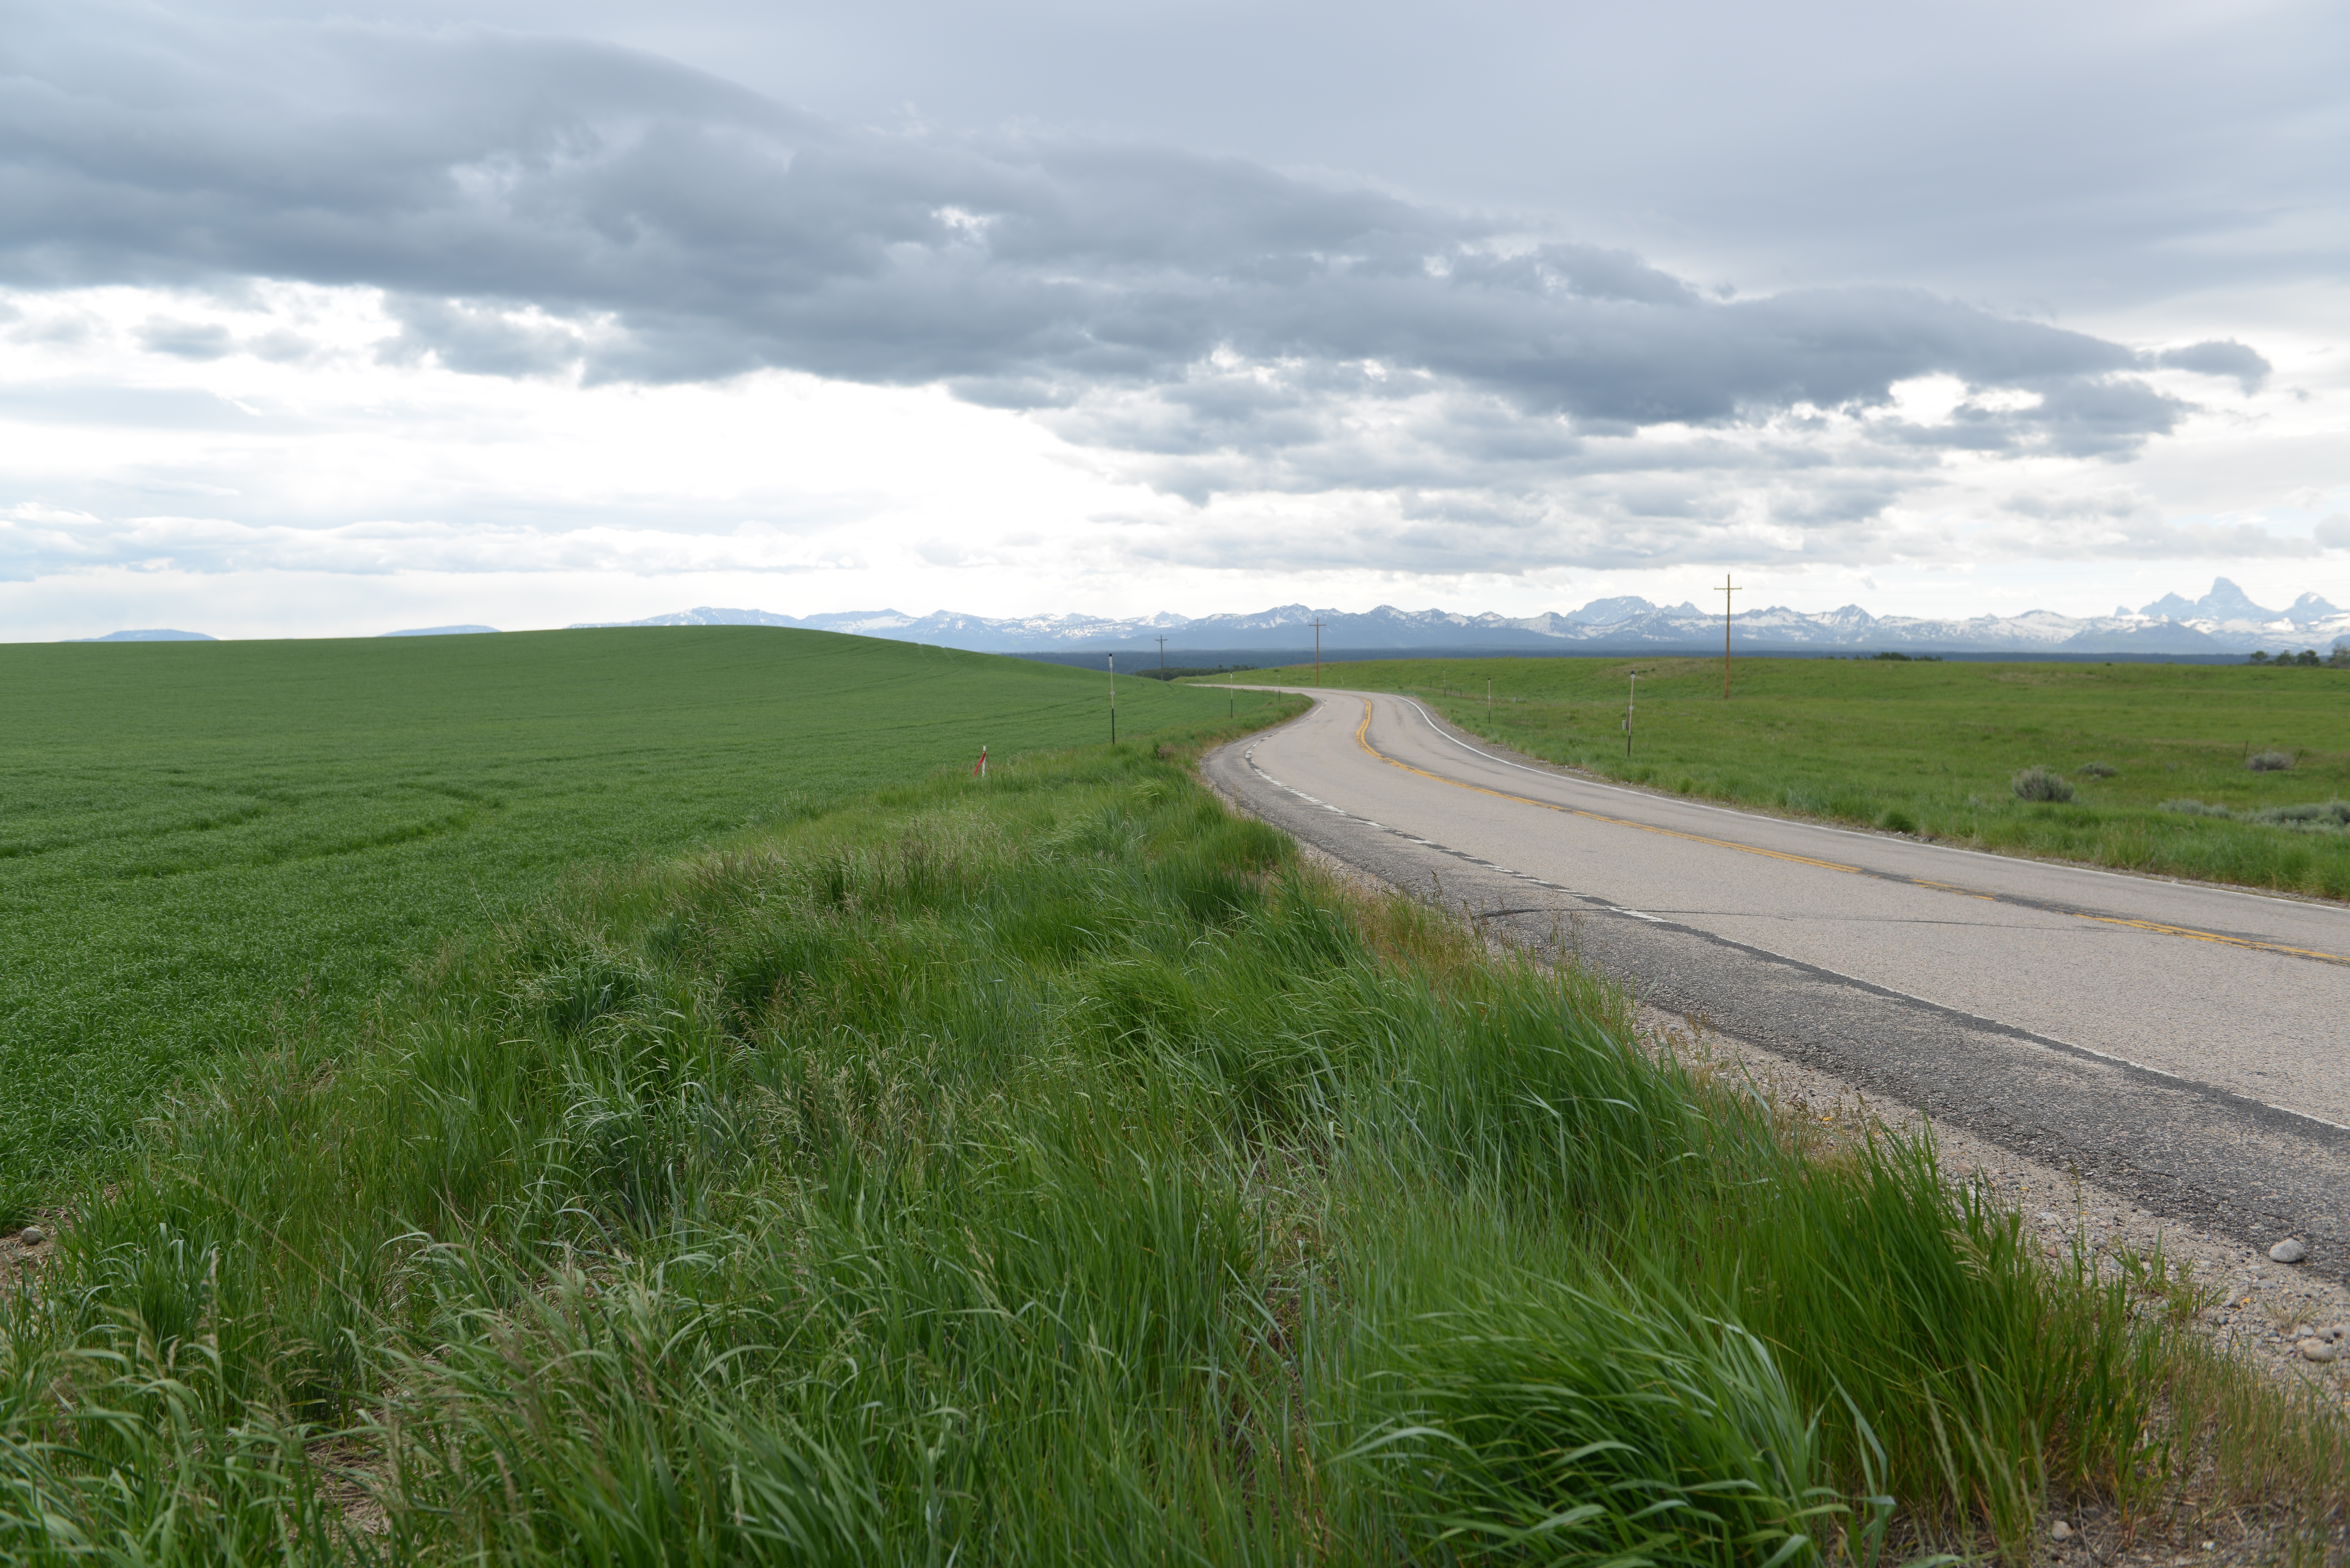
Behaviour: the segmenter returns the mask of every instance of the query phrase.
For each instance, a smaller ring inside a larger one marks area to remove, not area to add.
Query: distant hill
[[[119,630],[101,637],[68,639],[75,642],[123,642],[219,640],[208,634],[168,628]]]
[[[1634,596],[1595,600],[1575,610],[1516,617],[1381,607],[1356,613],[1291,604],[1255,613],[1191,618],[1169,613],[1130,619],[1072,615],[994,618],[948,610],[917,618],[893,609],[836,612],[796,618],[759,610],[704,607],[630,622],[581,624],[646,626],[759,625],[841,632],[989,652],[1156,651],[1162,636],[1169,649],[1290,652],[1312,647],[1318,618],[1323,648],[1354,651],[1442,648],[1563,652],[1583,646],[1608,651],[1718,647],[1723,628],[1720,612],[1686,602],[1667,607]],[[1752,651],[1795,650],[2054,653],[2212,654],[2329,645],[2334,638],[2350,638],[2350,614],[2307,592],[2284,612],[2253,604],[2238,586],[2221,577],[2200,600],[2168,596],[2135,613],[2123,607],[2108,617],[2070,617],[2049,611],[1959,619],[1873,615],[1856,605],[1824,612],[1799,612],[1778,605],[1741,610],[1734,628],[1737,646]]]
[[[384,637],[407,637],[483,634],[498,634],[499,628],[490,626],[475,624],[459,624],[428,628],[401,629],[380,634]]]
[[[629,621],[571,623],[567,630],[616,627],[711,626],[760,625],[805,629],[852,630],[857,628],[817,624],[856,617],[819,616],[805,620],[755,609],[728,609],[705,607]],[[909,619],[893,612],[876,612],[883,617],[896,617],[895,624]]]

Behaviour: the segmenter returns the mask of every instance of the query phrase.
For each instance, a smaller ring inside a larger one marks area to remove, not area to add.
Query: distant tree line
[[[1942,662],[1942,656],[1931,654],[1909,654],[1898,651],[1887,650],[1869,655],[1845,655],[1830,654],[1820,656],[1831,660],[1843,659],[1858,661]]]
[[[1253,670],[1260,667],[1242,664],[1238,665],[1220,665],[1213,667],[1173,667],[1143,669],[1133,672],[1144,678],[1170,680],[1180,678]]]
[[[2305,649],[2296,655],[2281,649],[2273,657],[2263,650],[2256,650],[2251,654],[2248,662],[2253,665],[2269,665],[2303,667],[2350,668],[2350,639],[2335,639],[2329,654],[2322,658],[2314,649]]]

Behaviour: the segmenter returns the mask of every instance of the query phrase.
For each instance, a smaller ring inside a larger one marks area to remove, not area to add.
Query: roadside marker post
[[[988,763],[987,746],[983,742],[980,757],[973,769],[973,776],[984,780],[988,774]]]
[[[1637,671],[1629,675],[1629,685],[1627,689],[1627,706],[1623,726],[1626,734],[1627,760],[1631,760],[1633,746],[1633,716],[1636,708]]]
[[[1107,655],[1109,676],[1110,742],[1115,745],[1117,732],[1115,692],[1115,652]]]

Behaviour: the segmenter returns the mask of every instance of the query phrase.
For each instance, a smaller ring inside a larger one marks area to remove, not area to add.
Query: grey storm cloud
[[[1715,299],[1627,253],[1526,235],[1525,225],[1288,176],[1241,161],[1081,140],[889,135],[829,122],[658,57],[602,45],[463,30],[427,33],[350,25],[181,25],[160,13],[19,6],[0,14],[0,278],[29,289],[117,282],[206,286],[255,276],[382,288],[400,331],[382,352],[496,377],[577,371],[591,380],[682,381],[779,367],[870,383],[944,383],[973,402],[1080,411],[1107,389],[1148,393],[1152,417],[1071,416],[1070,433],[1166,452],[1277,448],[1322,439],[1316,408],[1335,395],[1405,396],[1433,376],[1519,418],[1562,420],[1576,433],[1751,421],[1796,408],[1882,408],[1895,382],[1931,373],[2035,395],[2031,408],[1977,411],[1918,441],[2076,455],[2121,455],[2175,426],[2189,406],[2140,379],[2147,358],[2125,346],[1901,288],[1800,289],[1756,298]],[[2267,363],[2242,345],[2214,342],[2163,353],[2160,365],[2256,386]],[[220,331],[156,320],[141,335],[156,351],[198,357],[233,349]],[[1222,354],[1278,373],[1254,388],[1206,369]]]
[[[2233,341],[2209,341],[2165,351],[2155,357],[2157,364],[2208,376],[2235,379],[2247,395],[2257,391],[2264,385],[2273,367],[2255,349]]]

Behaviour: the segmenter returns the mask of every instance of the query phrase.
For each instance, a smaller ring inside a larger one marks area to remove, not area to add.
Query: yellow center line
[[[1516,794],[1462,781],[1415,766],[1378,750],[1367,739],[1371,715],[1370,702],[1366,699],[1364,717],[1355,736],[1361,750],[1391,766],[1433,781],[1496,798],[1659,835],[1848,874],[1866,875],[1862,867],[1690,833]]]
[[[1832,871],[1939,890],[1971,898],[2033,909],[2105,924],[2243,949],[2350,965],[2349,956],[2145,919],[2112,916],[2027,900],[1928,879],[1870,870],[1864,867],[1674,829],[1494,789],[1421,768],[1380,751],[1367,740],[1373,704],[1364,698],[1364,713],[1354,736],[1360,750],[1388,765],[1440,784],[1500,799],[1617,826]]]

